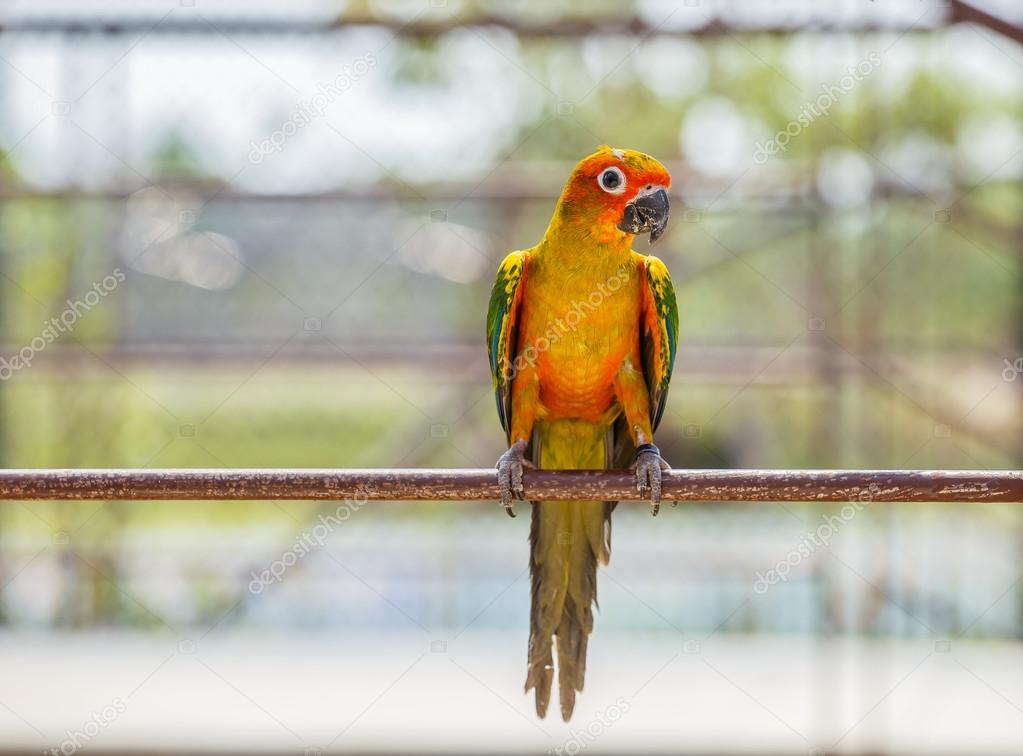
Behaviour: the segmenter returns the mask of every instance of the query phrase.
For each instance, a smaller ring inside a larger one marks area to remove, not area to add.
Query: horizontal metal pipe
[[[0,500],[267,500],[278,499],[471,501],[499,499],[496,474],[492,469],[207,469],[130,470],[126,469],[13,469],[0,471]],[[664,473],[663,498],[667,501],[867,502],[998,502],[1023,503],[1023,472],[968,470],[673,470]],[[524,478],[526,500],[603,500],[640,501],[633,474],[623,471],[527,471]]]

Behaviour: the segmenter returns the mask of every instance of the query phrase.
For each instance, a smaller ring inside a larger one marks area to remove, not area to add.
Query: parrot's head
[[[591,229],[591,235],[602,241],[610,241],[615,237],[622,238],[622,232],[631,235],[649,233],[649,243],[653,244],[663,233],[667,225],[669,210],[668,190],[671,180],[668,170],[652,156],[632,150],[616,149],[602,145],[596,152],[583,159],[575,168],[562,193],[558,212],[565,222],[588,225]]]

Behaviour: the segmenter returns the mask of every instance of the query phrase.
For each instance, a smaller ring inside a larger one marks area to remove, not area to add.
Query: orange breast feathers
[[[614,380],[626,359],[639,366],[639,333],[641,298],[641,271],[631,263],[604,271],[570,271],[555,267],[541,269],[531,276],[522,304],[520,337],[518,351],[527,367],[515,380],[536,380],[539,384],[537,416],[550,419],[571,418],[599,422],[615,403]]]

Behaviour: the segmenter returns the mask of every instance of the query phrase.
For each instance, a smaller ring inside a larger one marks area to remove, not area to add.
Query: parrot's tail
[[[614,503],[597,501],[532,502],[531,547],[530,571],[532,600],[526,690],[535,689],[536,715],[544,717],[548,709],[554,675],[553,645],[556,637],[560,705],[563,719],[568,722],[573,712],[576,693],[583,690],[588,637],[593,627],[593,606],[597,604],[596,575],[598,562],[607,565],[610,552],[610,516]],[[541,469],[602,469],[609,465],[607,447],[610,436],[606,428],[593,423],[565,420],[539,424],[533,439],[533,459]]]

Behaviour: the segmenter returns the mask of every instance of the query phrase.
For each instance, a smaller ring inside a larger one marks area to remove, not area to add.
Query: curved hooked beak
[[[662,235],[667,225],[669,213],[669,200],[665,188],[658,188],[647,193],[641,194],[627,204],[621,220],[618,225],[618,229],[634,235],[649,232],[649,244],[656,242]]]

